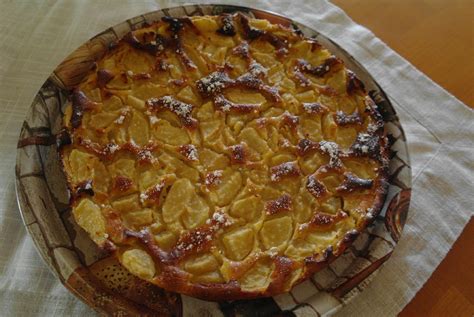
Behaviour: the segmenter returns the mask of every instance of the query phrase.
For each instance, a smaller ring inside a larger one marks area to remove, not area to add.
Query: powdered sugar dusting
[[[283,149],[284,148],[290,148],[292,145],[288,139],[284,138],[280,141],[280,144]]]
[[[198,228],[190,232],[181,238],[177,245],[176,244],[175,250],[179,252],[179,253],[184,252],[186,253],[192,251],[198,252],[204,249],[209,243],[212,239],[212,231],[201,229]]]
[[[266,203],[265,208],[267,216],[268,215],[272,215],[280,212],[287,211],[291,210],[292,206],[292,201],[291,197],[287,194],[285,194],[275,200],[272,200]]]
[[[321,197],[325,192],[326,194],[326,189],[323,184],[318,181],[314,175],[309,175],[308,178],[306,185],[307,190],[315,197],[317,198]]]
[[[192,118],[191,113],[192,115],[193,106],[191,105],[175,99],[168,95],[160,98],[151,98],[147,100],[147,104],[150,108],[152,110],[156,111],[162,108],[166,109],[172,112],[178,116],[183,124],[188,127],[193,127],[197,125],[197,120]]]
[[[231,159],[233,163],[238,164],[244,164],[246,159],[246,154],[244,146],[244,144],[240,143],[242,144],[237,144],[229,147],[231,152]]]
[[[379,128],[379,126],[377,124],[371,123],[369,124],[368,124],[367,128],[367,132],[370,134],[375,133]]]
[[[271,174],[270,177],[271,181],[275,182],[276,181],[280,181],[282,178],[292,176],[298,176],[300,175],[300,171],[296,162],[286,162],[279,165],[275,166],[270,169]]]
[[[278,254],[278,248],[274,247],[270,247],[272,248],[268,249],[268,251],[267,251],[269,256],[272,257],[272,258],[277,256]]]
[[[234,82],[223,72],[218,71],[210,74],[196,81],[196,86],[200,93],[206,96],[211,96],[221,92],[224,88]]]
[[[219,223],[223,224],[224,222],[225,224],[225,220],[226,220],[223,214],[221,213],[216,212],[212,215],[212,219]]]
[[[192,161],[197,161],[199,158],[197,147],[192,144],[187,144],[179,147],[179,151],[187,160]]]
[[[211,224],[211,229],[213,229],[215,231],[223,227],[225,227],[231,225],[231,223],[230,221],[221,210],[218,210],[214,212],[209,221],[208,224]]]
[[[152,114],[149,118],[150,124],[153,125],[159,122],[160,119],[157,117],[153,115]]]
[[[313,102],[315,103],[303,103],[302,105],[304,110],[309,114],[320,114],[328,111],[328,109],[327,107],[322,105],[319,103]]]
[[[149,149],[142,149],[138,151],[137,155],[138,159],[140,162],[144,162],[155,163],[157,159],[154,157]]]
[[[140,199],[141,203],[144,203],[147,199],[148,201],[148,195],[145,193],[141,193],[140,195]]]
[[[219,185],[221,182],[222,174],[222,170],[214,170],[216,171],[209,172],[206,176],[205,180],[205,184],[206,186],[210,186]]]
[[[267,76],[268,70],[260,64],[255,61],[250,62],[249,73],[256,77],[265,76]]]
[[[120,125],[124,123],[125,117],[125,115],[121,115],[113,122]]]
[[[130,108],[127,107],[122,110],[120,116],[113,122],[120,125],[123,124],[126,117],[130,111]]]
[[[119,145],[118,145],[114,143],[110,143],[106,145],[105,144],[104,151],[106,155],[108,154],[112,155],[113,154],[118,150],[120,149]]]
[[[308,229],[309,226],[308,223],[304,223],[300,225],[299,225],[298,229],[300,230],[298,231],[303,231],[307,229]]]
[[[175,99],[170,96],[165,96],[161,98],[163,102],[163,105],[171,111],[177,114],[178,116],[183,117],[189,116],[192,110],[192,106],[189,104],[184,103],[179,101]]]
[[[367,155],[371,156],[376,157],[380,154],[380,146],[379,144],[380,140],[379,136],[375,134],[363,133],[359,133],[354,143],[351,147],[351,150],[357,154],[366,156]],[[370,129],[378,129],[373,127]]]
[[[338,167],[342,166],[342,163],[339,157],[339,147],[337,143],[328,141],[320,141],[319,144],[321,151],[329,155],[330,159],[329,165],[332,167]]]

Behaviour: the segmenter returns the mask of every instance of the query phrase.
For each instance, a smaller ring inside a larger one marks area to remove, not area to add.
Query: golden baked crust
[[[210,300],[248,298],[274,295],[287,291],[338,256],[379,212],[385,196],[388,153],[382,118],[356,75],[345,68],[344,63],[315,41],[285,27],[238,15],[169,18],[130,33],[110,49],[85,79],[71,94],[71,104],[64,117],[65,129],[57,138],[71,194],[71,206],[76,221],[98,245],[114,252],[122,264],[132,273],[166,289]]]

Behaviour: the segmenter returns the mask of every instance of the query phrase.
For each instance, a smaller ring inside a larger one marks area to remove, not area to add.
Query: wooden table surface
[[[433,80],[470,107],[474,109],[474,0],[333,0],[331,1],[343,9],[354,21],[369,28],[377,36]],[[424,286],[400,314],[400,316],[474,316],[474,256],[473,252],[474,230],[474,217],[471,220],[447,256]]]

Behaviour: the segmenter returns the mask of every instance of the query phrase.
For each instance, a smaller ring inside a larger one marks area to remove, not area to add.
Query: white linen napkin
[[[401,311],[423,285],[447,253],[473,213],[474,155],[474,112],[428,78],[387,46],[370,31],[354,22],[341,10],[328,2],[309,0],[296,2],[260,1],[241,0],[238,4],[274,11],[310,26],[332,39],[349,52],[369,71],[389,96],[398,114],[407,135],[411,157],[413,184],[412,200],[407,224],[393,255],[365,290],[340,311],[336,315],[373,316],[391,316]],[[87,39],[110,26],[139,14],[184,2],[180,1],[111,1],[77,0],[58,2],[31,2],[15,1],[2,3],[0,11],[0,198],[0,315],[11,316],[89,316],[95,313],[65,289],[41,260],[23,226],[16,203],[14,184],[14,167],[18,134],[26,112],[35,94],[51,72],[66,56]]]

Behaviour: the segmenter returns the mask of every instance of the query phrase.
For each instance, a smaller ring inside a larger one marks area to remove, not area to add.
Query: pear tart
[[[111,47],[73,92],[64,117],[64,130],[58,137],[58,144],[71,195],[71,207],[75,220],[97,245],[115,254],[123,266],[136,276],[166,289],[210,300],[237,299],[275,295],[287,291],[336,258],[379,213],[385,197],[388,160],[387,141],[381,116],[356,75],[346,68],[343,62],[314,40],[286,27],[238,14],[216,16],[169,18],[131,32]]]

